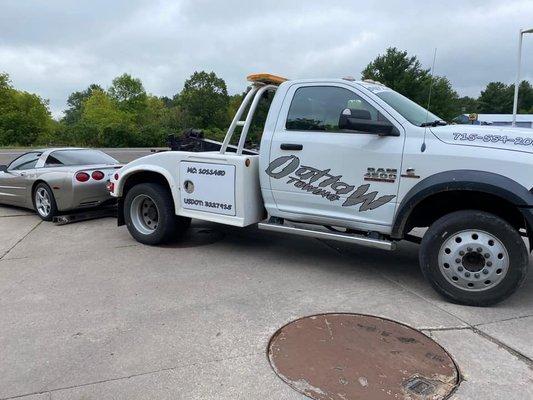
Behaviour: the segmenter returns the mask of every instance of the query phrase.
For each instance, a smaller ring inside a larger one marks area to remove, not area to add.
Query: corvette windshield
[[[419,105],[401,94],[383,86],[379,85],[365,85],[366,88],[371,91],[410,122],[417,126],[421,126],[427,122],[430,123],[438,121],[442,121],[442,119]]]

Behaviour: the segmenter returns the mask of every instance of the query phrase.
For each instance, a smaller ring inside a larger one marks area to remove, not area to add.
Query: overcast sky
[[[431,64],[434,48],[438,49],[436,73],[448,77],[459,94],[477,96],[488,81],[513,82],[515,78],[518,29],[533,27],[533,0],[389,1],[287,0],[283,1],[193,0],[46,0],[0,0],[0,70],[9,73],[15,87],[39,94],[49,100],[52,113],[59,117],[71,92],[84,89],[93,82],[108,88],[113,77],[126,72],[142,79],[147,91],[153,94],[171,96],[181,90],[184,80],[195,70],[213,71],[226,80],[230,94],[241,91],[246,87],[245,76],[250,73],[267,71],[292,78],[359,76],[364,66],[389,46],[395,46],[419,57],[427,68]],[[524,40],[523,77],[533,81],[533,33]]]

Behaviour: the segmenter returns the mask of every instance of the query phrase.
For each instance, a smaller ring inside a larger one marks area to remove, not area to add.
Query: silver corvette
[[[107,183],[116,170],[121,167],[117,160],[98,150],[78,148],[56,148],[30,151],[20,156],[7,165],[0,165],[0,203],[34,209],[43,220],[50,220],[60,212],[83,208],[95,207],[113,200],[106,188]]]

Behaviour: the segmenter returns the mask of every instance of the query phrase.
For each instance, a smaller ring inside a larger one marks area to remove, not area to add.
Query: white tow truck
[[[423,274],[439,293],[454,302],[481,306],[493,304],[507,298],[524,282],[527,274],[533,227],[533,130],[528,129],[459,125],[448,125],[438,117],[396,92],[376,82],[355,80],[351,78],[289,80],[266,73],[247,77],[252,83],[227,132],[219,151],[203,152],[167,151],[143,157],[124,166],[109,183],[109,190],[119,201],[119,225],[126,224],[132,236],[141,243],[154,245],[179,237],[188,228],[191,218],[242,227],[257,224],[262,229],[393,250],[396,242],[405,239],[420,243],[420,264]],[[275,92],[264,127],[258,153],[245,149],[246,139],[259,101],[266,92]],[[428,228],[421,239],[410,233],[415,228]]]

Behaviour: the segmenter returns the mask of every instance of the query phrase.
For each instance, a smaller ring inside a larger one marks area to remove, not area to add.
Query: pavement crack
[[[433,332],[459,331],[463,330],[467,330],[472,332],[478,335],[496,345],[500,348],[506,351],[517,358],[521,361],[525,363],[531,369],[533,369],[533,360],[527,356],[520,352],[507,345],[503,342],[496,338],[476,328],[476,326],[469,326],[465,327],[461,327],[439,328],[423,328],[419,330],[427,332],[431,338]]]
[[[449,311],[443,308],[431,301],[418,294],[410,289],[406,288],[401,284],[392,280],[391,281],[388,277],[384,277],[392,282],[394,282],[405,290],[406,290],[444,312],[456,318],[467,326],[462,329],[470,330],[474,333],[497,345],[500,348],[526,364],[530,369],[533,369],[533,360],[528,357],[520,352],[509,346],[497,339],[483,332],[474,326],[463,319],[455,315]],[[444,328],[440,331],[452,330],[459,330],[458,328],[454,328],[448,329]],[[434,332],[440,329],[432,329],[433,333]]]
[[[138,244],[128,244],[126,245],[121,245],[113,247],[116,249],[126,248],[135,247],[141,246]]]
[[[73,389],[99,384],[128,379],[169,371],[174,371],[180,369],[204,365],[231,360],[234,360],[248,357],[256,355],[262,355],[264,352],[252,352],[252,353],[234,356],[214,358],[210,360],[187,363],[171,367],[158,369],[135,374],[100,380],[74,385],[44,390],[18,395],[0,398],[0,400],[10,400],[32,395],[44,394],[48,393],[51,400],[52,393],[64,390]]]
[[[419,330],[424,331],[430,332],[449,331],[465,330],[469,330],[473,329],[469,326],[460,326],[456,327],[448,327],[428,328],[419,328]]]
[[[472,331],[476,334],[498,346],[500,348],[506,351],[523,362],[533,371],[533,360],[527,356],[513,348],[496,338],[480,330],[475,327],[472,327]]]
[[[41,225],[43,221],[41,219],[34,227],[21,238],[12,246],[6,251],[4,253],[0,258],[0,260],[3,260],[5,256],[6,256],[19,244],[27,237],[36,229]]]
[[[3,262],[10,261],[25,260],[31,258],[27,256],[22,256],[24,257],[14,257],[7,259],[3,259],[5,260],[0,259],[0,261],[5,261]]]
[[[391,283],[398,286],[403,290],[417,297],[443,312],[455,318],[466,325],[462,328],[453,327],[451,328],[423,329],[425,328],[419,329],[431,332],[435,332],[439,330],[443,331],[450,330],[450,331],[463,329],[470,330],[476,334],[495,344],[500,348],[526,364],[531,369],[533,369],[533,360],[522,353],[477,328],[476,326],[488,325],[489,323],[474,325],[468,322],[432,301],[422,296],[410,288],[380,272],[377,268],[371,268],[379,275]],[[528,316],[522,316],[507,319],[510,320],[522,318],[526,318]],[[343,251],[337,249],[342,256],[346,256]],[[493,321],[492,323],[503,321]]]
[[[499,347],[526,364],[531,369],[533,369],[533,360],[526,356],[520,352],[507,345],[495,338],[483,332],[474,326],[458,316],[454,315],[454,314],[422,296],[401,284],[383,275],[383,276],[390,281],[398,285],[403,289],[418,297],[432,305],[442,311],[457,319],[467,326],[463,329],[468,329],[489,341],[499,346]],[[443,331],[448,330],[459,330],[456,328],[448,329],[444,328]],[[437,329],[434,329],[433,332],[437,331]]]
[[[490,325],[492,324],[504,322],[518,320],[526,318],[533,317],[533,314],[528,314],[530,315],[526,315],[508,318],[496,320],[489,322],[482,323],[473,325],[474,327],[478,327]]]

